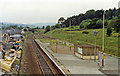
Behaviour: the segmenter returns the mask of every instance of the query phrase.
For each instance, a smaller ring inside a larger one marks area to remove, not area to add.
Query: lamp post
[[[70,29],[70,44],[69,42],[70,52],[71,50],[71,18],[70,21],[70,25],[69,23]]]
[[[104,52],[104,22],[105,16],[105,12],[104,10],[103,17],[103,37],[102,50],[103,57],[102,60],[102,67],[104,67],[104,61],[105,57]]]
[[[95,45],[94,56],[94,60],[96,63],[96,41],[97,31],[94,31],[95,41]]]
[[[102,52],[104,52],[104,18],[105,12],[104,10],[103,17],[103,41],[102,48]]]

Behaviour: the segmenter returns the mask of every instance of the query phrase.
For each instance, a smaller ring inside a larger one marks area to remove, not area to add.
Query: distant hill
[[[45,26],[45,27],[49,25],[50,26],[52,26],[56,24],[57,23],[34,23],[36,24],[31,24],[37,27],[40,27]]]
[[[25,27],[29,26],[27,25],[29,24],[20,24],[14,23],[4,22],[0,22],[0,26],[8,27],[9,26],[13,26],[11,25],[15,26],[14,25]]]
[[[40,27],[45,26],[46,27],[48,25],[53,26],[51,25],[55,25],[55,23],[40,23],[28,24],[20,24],[14,23],[4,22],[0,22],[0,26],[9,27],[7,26],[15,25],[25,27],[31,27],[29,28]]]

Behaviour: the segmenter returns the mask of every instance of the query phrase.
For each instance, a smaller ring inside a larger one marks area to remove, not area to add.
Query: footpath
[[[105,54],[104,66],[101,70],[102,72],[109,75],[109,74],[118,75],[120,76],[120,72],[117,70],[120,70],[119,68],[119,64],[120,64],[119,58],[116,57],[111,55]],[[98,64],[102,66],[102,61],[101,63],[102,59],[102,53],[100,51],[99,55],[100,59],[98,63],[100,63]]]

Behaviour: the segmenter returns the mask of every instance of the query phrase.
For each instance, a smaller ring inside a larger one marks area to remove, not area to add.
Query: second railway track
[[[32,37],[31,35],[30,39],[32,43],[32,46],[30,47],[33,47],[33,50],[36,56],[36,58],[40,67],[41,70],[44,76],[49,75],[56,76],[54,75],[61,76],[65,76],[65,74],[61,71],[62,70],[57,67],[59,66],[55,66],[57,65],[48,57],[50,56],[46,56],[48,55],[42,50],[44,49],[41,49],[41,48],[37,43]]]

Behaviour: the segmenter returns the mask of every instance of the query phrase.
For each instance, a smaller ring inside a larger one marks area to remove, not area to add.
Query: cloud
[[[105,9],[117,7],[118,1],[112,0],[0,0],[0,14],[2,14],[2,17],[0,17],[0,20],[7,22],[11,22],[26,23],[30,23],[47,22],[57,22],[57,19],[62,16],[66,18],[69,16],[76,15],[80,13],[86,13],[84,12],[90,9],[101,9],[101,8]]]

